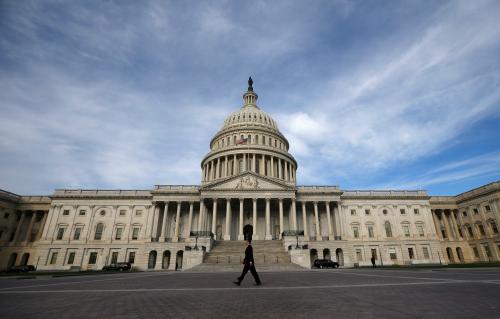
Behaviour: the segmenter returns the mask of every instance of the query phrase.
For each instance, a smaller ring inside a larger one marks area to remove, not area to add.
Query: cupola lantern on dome
[[[244,107],[257,107],[256,102],[258,98],[258,96],[253,90],[253,81],[251,77],[249,77],[248,84],[248,88],[247,92],[243,95],[244,103]]]

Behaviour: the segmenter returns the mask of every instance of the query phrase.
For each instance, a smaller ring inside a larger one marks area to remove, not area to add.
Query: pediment
[[[211,184],[206,185],[202,188],[205,190],[290,190],[294,188],[279,181],[275,181],[275,180],[258,175],[252,172],[247,172],[240,175],[236,176],[229,177],[225,179],[217,181]]]

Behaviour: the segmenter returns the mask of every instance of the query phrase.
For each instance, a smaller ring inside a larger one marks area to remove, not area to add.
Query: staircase
[[[240,272],[243,267],[242,262],[244,258],[244,252],[246,248],[246,242],[242,241],[218,241],[204,259],[204,263],[189,270],[196,272],[221,272],[225,271]],[[282,241],[274,240],[264,241],[266,240],[256,240],[252,242],[254,259],[257,271],[276,271],[301,270],[302,268],[290,262],[290,258],[288,253],[284,247]]]

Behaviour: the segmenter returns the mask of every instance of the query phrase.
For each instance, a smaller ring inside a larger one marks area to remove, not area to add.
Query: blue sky
[[[500,1],[403,1],[21,1],[0,1],[0,188],[22,194],[51,194],[55,188],[151,189],[155,184],[198,184],[201,178],[200,161],[208,151],[210,138],[217,132],[227,115],[241,106],[248,76],[252,76],[261,107],[276,119],[281,130],[290,141],[291,152],[299,162],[298,184],[340,185],[344,189],[427,189],[431,195],[452,195],[500,179]]]

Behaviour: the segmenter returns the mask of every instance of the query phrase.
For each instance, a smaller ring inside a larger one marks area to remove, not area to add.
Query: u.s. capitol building
[[[371,265],[370,258],[375,257],[377,265],[393,265],[486,262],[500,260],[500,237],[498,227],[500,220],[500,182],[495,182],[456,196],[431,197],[423,190],[344,190],[336,186],[300,186],[296,184],[297,161],[289,152],[289,143],[274,120],[257,106],[257,97],[250,79],[248,91],[243,95],[244,105],[237,111],[229,115],[210,143],[210,150],[201,162],[201,185],[156,185],[152,190],[104,190],[58,189],[50,196],[26,196],[0,191],[0,270],[16,265],[31,264],[40,269],[98,269],[113,262],[129,261],[138,269],[187,269],[204,263],[219,267],[240,262],[235,250],[244,250],[234,243],[250,237],[255,241],[257,264],[296,264],[307,268],[315,258],[331,258],[345,267]]]

